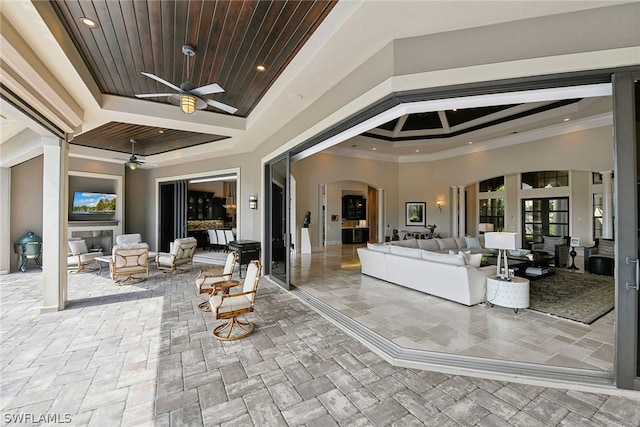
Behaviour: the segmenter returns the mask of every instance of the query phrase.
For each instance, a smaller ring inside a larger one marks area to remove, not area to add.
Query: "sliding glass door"
[[[288,290],[290,285],[289,254],[290,241],[291,237],[289,232],[290,228],[290,163],[289,156],[285,155],[267,164],[265,168],[265,188],[267,205],[265,219],[265,272],[277,283]]]
[[[638,156],[640,155],[637,124],[640,120],[639,87],[640,72],[614,74],[613,84],[614,118],[614,154],[616,170],[615,189],[615,237],[617,249],[615,263],[616,279],[616,303],[615,370],[616,385],[621,388],[640,390],[640,333],[639,262],[638,242],[640,238],[640,221],[638,217],[638,201],[640,197],[640,172]]]

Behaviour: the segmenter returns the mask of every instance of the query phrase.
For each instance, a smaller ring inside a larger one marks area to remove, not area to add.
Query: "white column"
[[[0,168],[0,274],[9,274],[13,250],[13,242],[10,242],[10,210],[11,206],[10,202],[11,198],[11,176],[9,168]]]
[[[458,235],[455,237],[461,237],[465,236],[466,232],[466,213],[465,190],[465,186],[458,186],[459,194],[459,211],[458,216],[459,220]]]
[[[43,275],[43,295],[41,312],[50,312],[64,309],[67,299],[67,271],[66,267],[67,241],[68,189],[68,162],[67,143],[56,138],[43,138],[44,143],[43,170],[43,242],[42,253]]]
[[[613,223],[612,200],[612,171],[601,171],[603,192],[603,223],[602,238],[613,239]]]
[[[451,186],[451,202],[452,200],[451,207],[450,220],[452,233],[452,237],[458,236],[458,191],[456,186]]]

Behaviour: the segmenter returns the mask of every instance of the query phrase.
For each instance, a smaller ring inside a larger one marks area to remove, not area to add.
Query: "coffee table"
[[[548,264],[554,260],[554,256],[543,252],[531,252],[530,254],[519,256],[508,255],[509,268],[510,268],[515,270],[514,275],[532,280],[550,276],[555,273],[553,269]],[[548,272],[540,275],[527,274],[526,270],[530,267],[548,268]],[[486,265],[496,265],[497,261],[497,254],[486,254]]]

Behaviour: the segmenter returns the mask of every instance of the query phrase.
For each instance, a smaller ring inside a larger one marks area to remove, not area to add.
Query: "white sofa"
[[[485,301],[486,287],[486,277],[495,273],[495,266],[479,267],[479,253],[473,259],[465,261],[465,255],[460,253],[446,254],[414,248],[409,248],[395,245],[373,244],[357,249],[361,264],[362,273],[386,281],[469,306]]]

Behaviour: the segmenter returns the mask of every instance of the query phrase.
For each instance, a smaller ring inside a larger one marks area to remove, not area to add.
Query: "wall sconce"
[[[438,201],[436,202],[438,209],[439,207],[440,213],[442,209],[442,203],[441,201]]]
[[[250,195],[249,198],[249,208],[252,209],[257,209],[257,196],[255,195]]]

